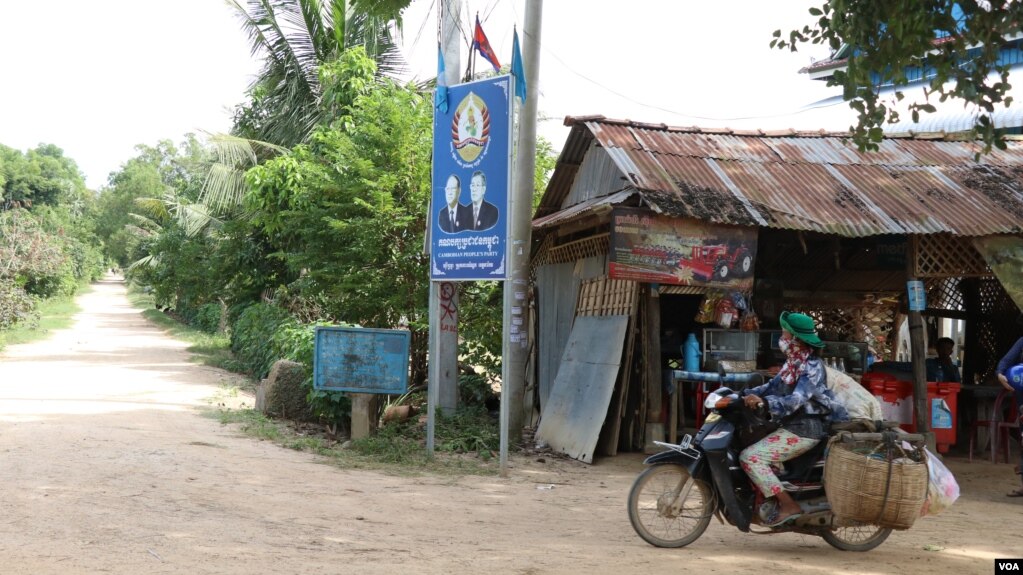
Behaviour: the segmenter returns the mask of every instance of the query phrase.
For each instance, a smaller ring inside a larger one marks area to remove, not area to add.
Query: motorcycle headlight
[[[733,393],[729,388],[720,388],[709,393],[705,399],[704,406],[707,409],[714,409],[717,402]]]
[[[720,419],[721,417],[718,413],[714,412],[712,412],[707,415],[704,420],[705,423],[711,423],[716,421]]]

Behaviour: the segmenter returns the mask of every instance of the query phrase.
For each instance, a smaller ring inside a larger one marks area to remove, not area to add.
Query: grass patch
[[[496,455],[499,445],[498,424],[482,407],[460,409],[449,418],[439,414],[436,421],[435,453],[432,457],[427,455],[425,447],[425,425],[419,425],[416,419],[386,424],[373,436],[352,442],[342,442],[328,433],[325,426],[271,419],[251,408],[229,408],[224,406],[223,397],[238,395],[238,388],[225,388],[209,402],[214,406],[206,412],[209,416],[217,419],[224,425],[236,425],[245,435],[275,443],[285,448],[321,455],[332,464],[342,468],[379,470],[399,475],[415,475],[425,473],[444,475],[496,475],[499,471]],[[200,363],[244,374],[230,350],[230,342],[228,336],[201,332],[156,309],[152,296],[129,289],[128,298],[134,307],[144,310],[142,315],[175,337],[191,344],[188,351],[196,355]],[[410,403],[425,402],[425,394],[410,399]]]
[[[324,426],[297,423],[271,419],[251,409],[220,409],[213,414],[223,425],[237,425],[242,432],[249,436],[273,442],[285,448],[312,453],[325,457],[329,463],[342,468],[376,470],[398,475],[413,476],[427,473],[439,475],[496,475],[499,471],[496,454],[499,444],[497,423],[483,410],[468,408],[459,410],[453,417],[438,415],[435,439],[435,454],[431,457],[425,451],[425,427],[412,420],[390,423],[383,426],[373,436],[349,442],[341,442],[327,435]],[[466,447],[480,448],[471,450]]]
[[[75,296],[65,296],[52,298],[40,301],[37,307],[39,322],[33,325],[17,325],[13,328],[0,334],[0,348],[9,345],[22,344],[45,339],[54,331],[68,328],[72,325],[74,315],[78,313],[82,308],[75,303],[75,298],[93,290],[89,284],[82,284]]]
[[[211,334],[193,328],[155,308],[153,296],[130,288],[127,295],[129,301],[134,307],[143,310],[142,315],[147,319],[176,338],[191,344],[186,350],[194,355],[197,362],[209,366],[223,369],[237,373],[246,373],[230,351],[230,337],[226,334]]]
[[[222,425],[237,424],[246,434],[263,440],[267,440],[279,443],[284,439],[284,434],[278,424],[253,409],[218,409],[217,416]]]

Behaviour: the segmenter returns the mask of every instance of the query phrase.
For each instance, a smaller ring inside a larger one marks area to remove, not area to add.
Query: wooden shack
[[[533,276],[535,396],[540,417],[538,436],[559,450],[588,462],[596,455],[643,449],[653,438],[673,439],[672,428],[690,425],[683,418],[696,407],[676,401],[685,394],[664,375],[680,360],[680,344],[688,333],[704,334],[708,324],[698,320],[708,295],[738,294],[758,316],[761,330],[777,329],[776,317],[784,309],[809,313],[817,320],[823,337],[875,354],[878,361],[895,360],[894,340],[902,322],[916,318],[933,333],[937,317],[967,320],[959,350],[964,386],[991,384],[994,364],[1020,333],[1019,279],[999,270],[1023,267],[1023,141],[1009,140],[1007,149],[978,156],[979,144],[939,134],[892,136],[881,142],[878,151],[860,152],[845,134],[714,130],[639,123],[593,116],[566,118],[571,131],[533,221]],[[928,304],[918,317],[908,309],[907,281],[923,281]],[[758,339],[754,370],[767,368],[770,335]],[[999,257],[1009,265],[989,265]],[[913,361],[924,361],[919,349]]]

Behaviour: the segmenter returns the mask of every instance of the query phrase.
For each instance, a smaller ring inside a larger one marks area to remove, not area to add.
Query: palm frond
[[[208,206],[201,203],[180,205],[176,212],[177,220],[179,224],[185,230],[186,236],[191,237],[197,236],[204,231],[211,228],[219,228],[223,226],[223,221],[211,215]]]
[[[208,213],[213,214],[223,213],[235,209],[242,204],[247,188],[244,177],[245,170],[256,165],[263,159],[287,152],[287,148],[263,141],[247,139],[227,134],[211,134],[206,138],[214,160],[202,188],[199,201],[209,208]]]
[[[151,254],[152,255],[145,256],[134,262],[129,265],[127,271],[131,271],[139,267],[145,266],[148,267],[157,267],[159,264],[159,257]]]
[[[133,214],[128,215],[139,217],[144,217],[148,220],[155,220],[154,224],[159,225],[155,222],[166,221],[169,217],[169,211],[165,202],[163,199],[148,197],[139,197],[134,200],[135,205],[145,215]]]

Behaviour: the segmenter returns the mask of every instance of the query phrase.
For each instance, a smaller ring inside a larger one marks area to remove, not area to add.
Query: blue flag
[[[443,113],[447,113],[448,109],[448,87],[446,77],[444,56],[440,45],[438,42],[438,71],[436,83],[435,98],[435,107]]]
[[[515,79],[515,94],[523,104],[527,96],[527,85],[519,45],[517,29],[513,31],[513,50],[511,66],[511,72]]]

